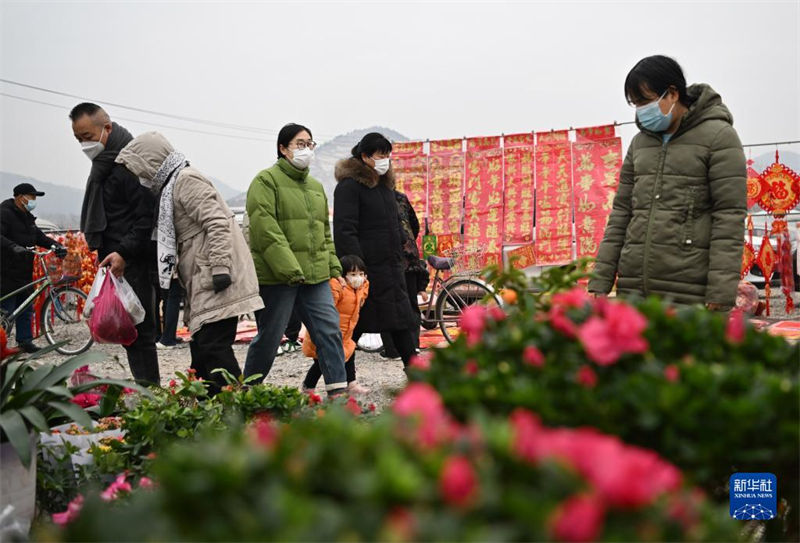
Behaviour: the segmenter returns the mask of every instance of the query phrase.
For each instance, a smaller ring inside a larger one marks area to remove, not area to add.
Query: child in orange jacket
[[[354,330],[358,321],[360,310],[366,300],[369,290],[369,283],[366,278],[365,265],[362,259],[355,255],[345,255],[340,260],[347,285],[343,287],[338,278],[332,278],[329,282],[333,297],[334,303],[340,315],[340,325],[346,362],[345,367],[348,385],[347,391],[352,394],[364,394],[370,390],[357,383],[355,373],[355,351],[356,345],[352,338]],[[309,369],[303,383],[303,392],[314,390],[321,375],[321,371],[315,346],[308,335],[303,342],[303,353],[314,360],[312,365]]]

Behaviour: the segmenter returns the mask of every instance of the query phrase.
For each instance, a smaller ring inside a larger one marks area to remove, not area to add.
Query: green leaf
[[[91,419],[89,416],[82,408],[75,404],[68,402],[50,401],[47,405],[60,412],[71,420],[86,428],[92,428],[92,423]]]
[[[22,417],[18,411],[8,411],[0,415],[0,426],[17,453],[22,463],[26,468],[29,467],[31,460],[31,451],[29,430]]]
[[[5,377],[2,384],[2,389],[0,392],[0,397],[2,397],[2,401],[4,404],[6,399],[16,387],[24,372],[30,370],[30,367],[26,361],[15,361],[7,364],[6,368],[4,368],[4,373]]]
[[[104,417],[110,415],[114,410],[122,392],[122,386],[113,386],[108,388],[101,401],[99,407],[99,416]]]
[[[39,409],[34,406],[27,406],[20,409],[19,413],[33,425],[38,430],[42,432],[50,432],[50,427],[46,419]]]

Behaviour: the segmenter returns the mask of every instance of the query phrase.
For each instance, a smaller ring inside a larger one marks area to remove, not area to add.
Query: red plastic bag
[[[99,343],[121,344],[126,346],[130,345],[137,339],[138,333],[131,317],[124,305],[118,296],[110,273],[107,273],[98,295],[94,300],[94,306],[88,323],[93,339]]]

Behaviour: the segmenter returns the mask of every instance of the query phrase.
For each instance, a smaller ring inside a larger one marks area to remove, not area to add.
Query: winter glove
[[[18,256],[22,255],[26,255],[31,253],[32,252],[25,247],[20,245],[14,245],[12,248],[13,253]]]
[[[212,280],[214,291],[215,293],[219,293],[229,287],[232,283],[230,274],[217,274],[212,276]]]
[[[64,246],[58,245],[59,246],[54,246],[54,253],[58,258],[62,258],[62,259],[67,256],[68,251],[67,250]]]

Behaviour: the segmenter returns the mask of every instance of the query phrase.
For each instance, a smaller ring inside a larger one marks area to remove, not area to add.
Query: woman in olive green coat
[[[618,189],[597,259],[594,278],[589,282],[589,291],[599,294],[608,294],[616,281],[619,295],[658,296],[680,304],[702,304],[711,309],[728,309],[734,305],[743,249],[743,231],[746,212],[746,170],[744,154],[729,111],[715,91],[706,84],[686,85],[681,68],[672,58],[652,55],[640,61],[627,76],[625,90],[627,101],[636,107],[636,122],[641,131],[633,138],[622,167]]]

